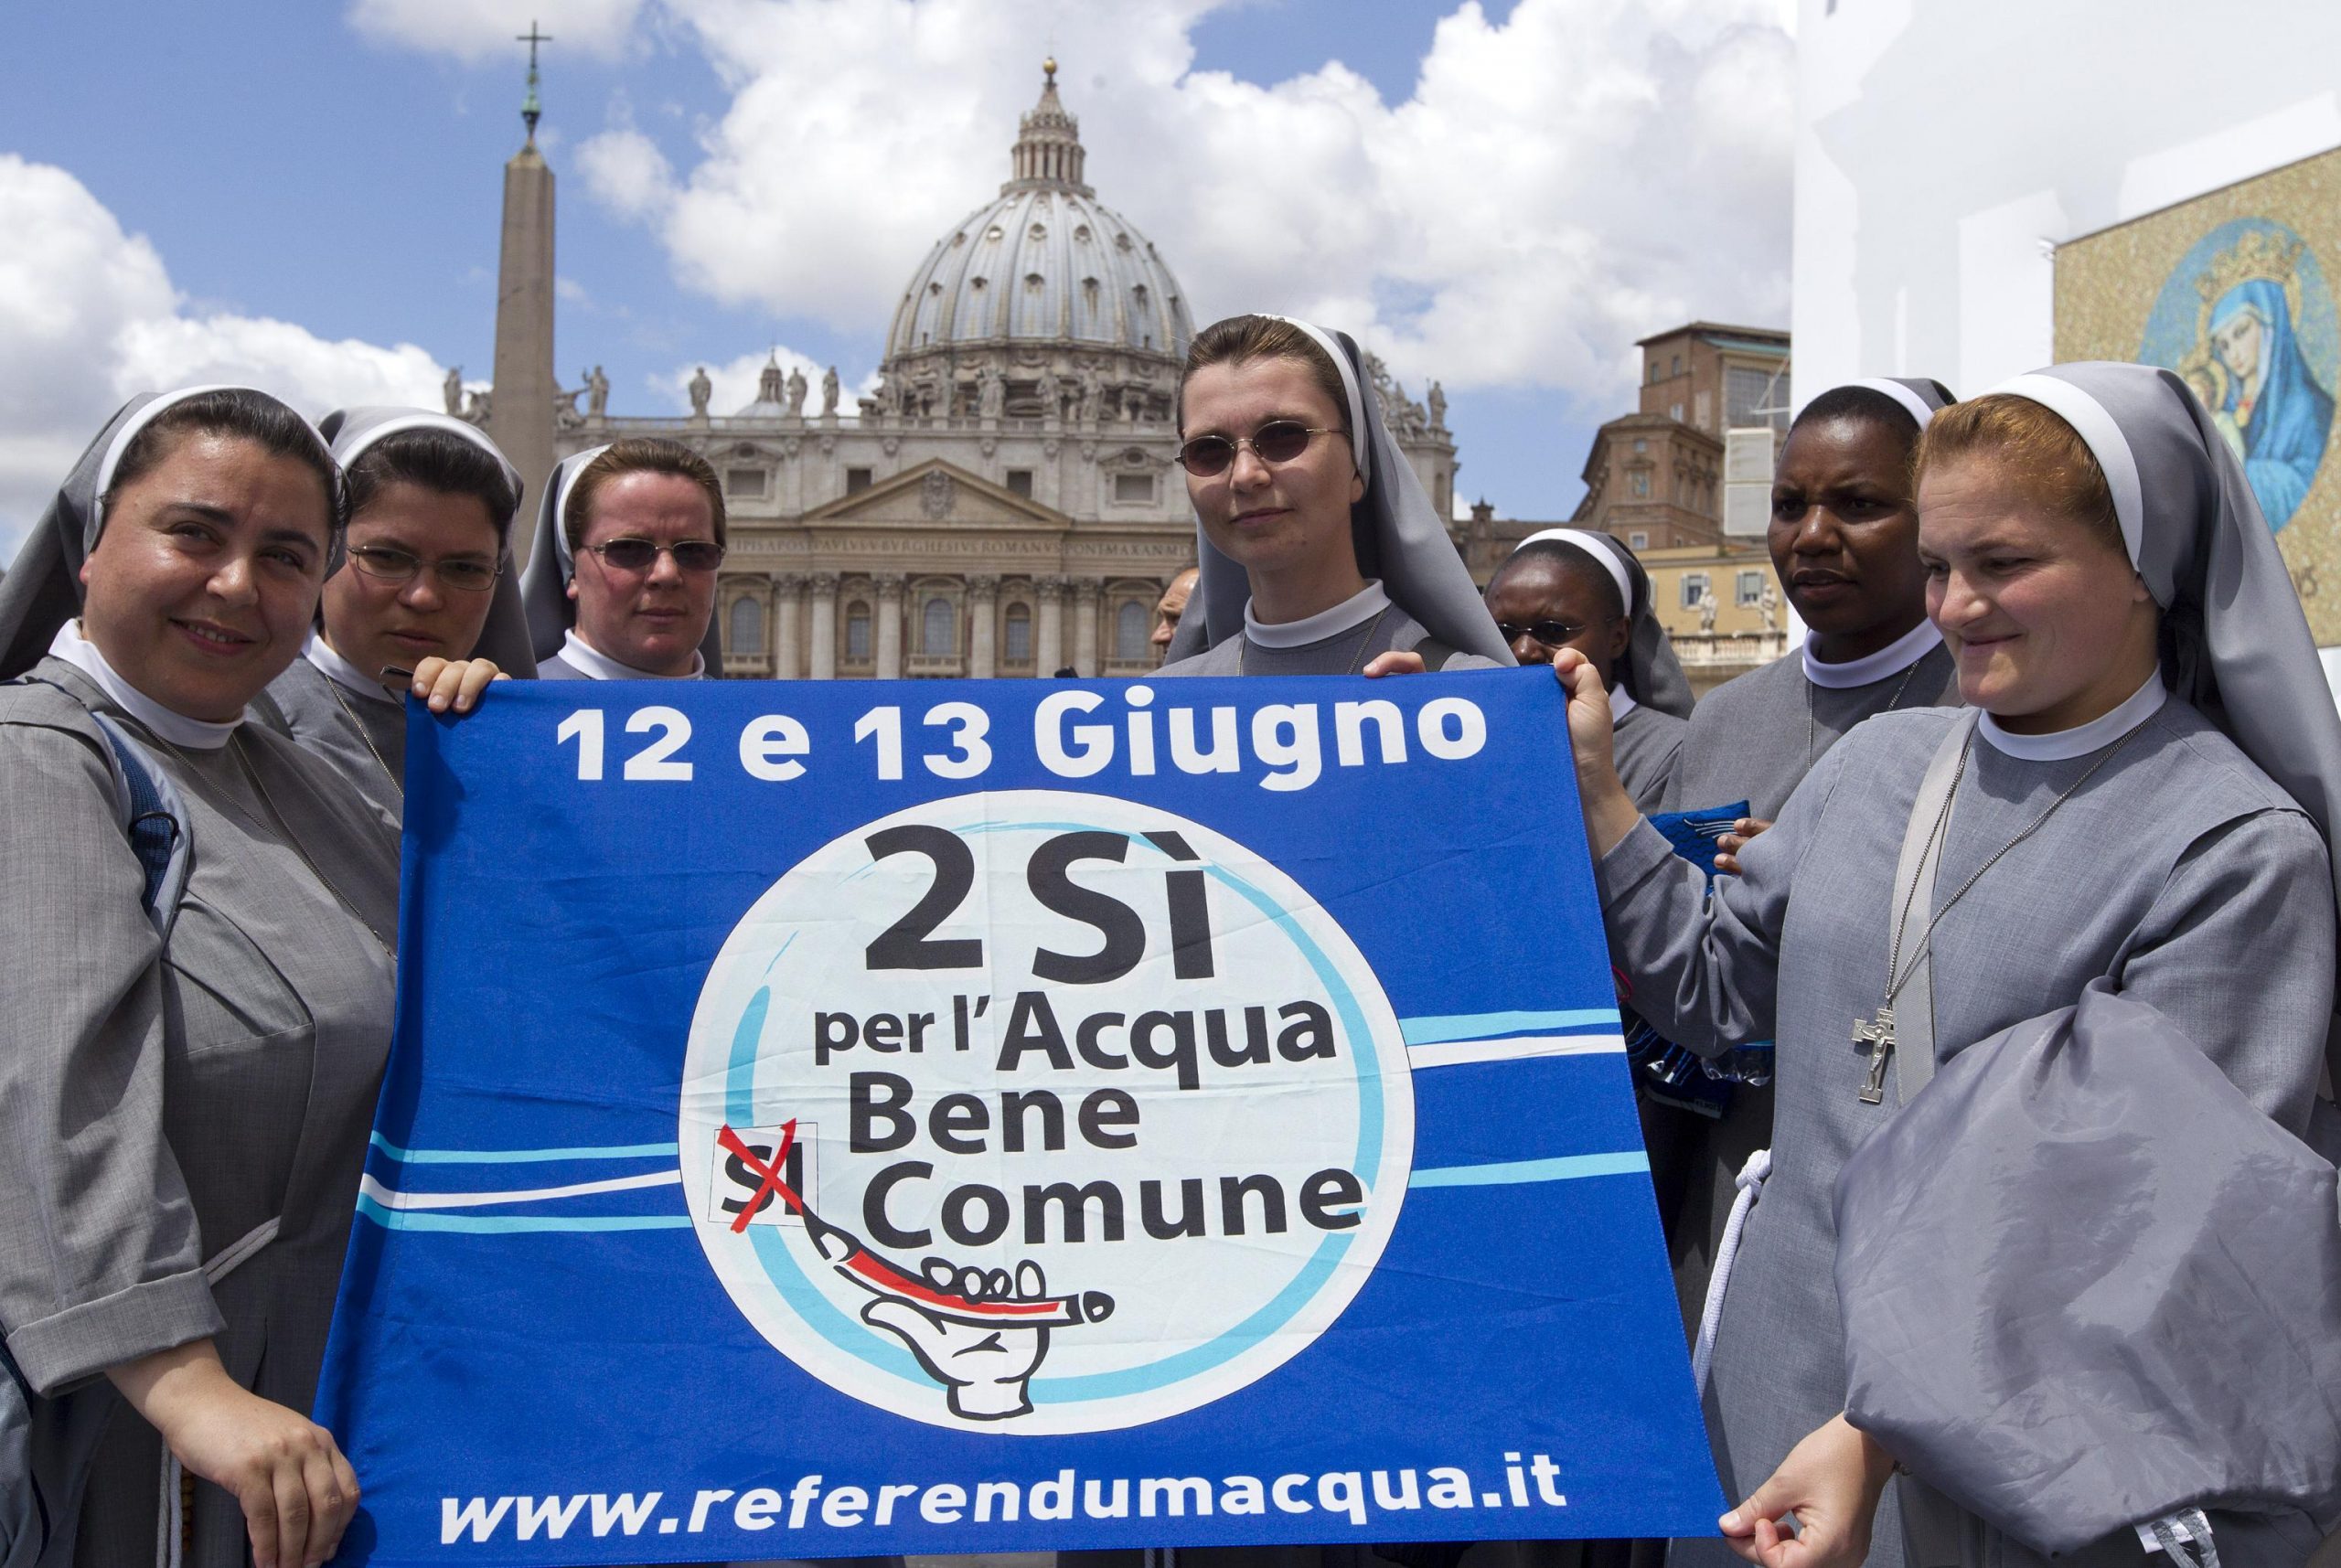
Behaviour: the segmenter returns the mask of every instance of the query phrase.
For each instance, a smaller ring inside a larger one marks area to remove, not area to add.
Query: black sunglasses
[[[583,547],[598,555],[607,568],[636,573],[651,570],[660,553],[671,554],[679,571],[708,574],[716,571],[727,554],[724,546],[711,541],[689,540],[668,545],[645,539],[627,537]]]
[[[1296,460],[1305,452],[1317,433],[1342,434],[1339,431],[1308,427],[1294,420],[1276,420],[1264,424],[1248,438],[1213,434],[1197,436],[1182,443],[1173,459],[1196,477],[1213,477],[1227,471],[1242,448],[1248,446],[1264,464],[1279,464]]]
[[[1582,634],[1587,628],[1566,621],[1545,619],[1524,624],[1498,622],[1498,630],[1508,645],[1525,636],[1545,647],[1556,650]]]

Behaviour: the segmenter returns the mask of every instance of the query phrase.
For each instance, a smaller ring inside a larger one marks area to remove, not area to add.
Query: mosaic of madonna
[[[2057,358],[2123,358],[2161,365],[2185,377],[2241,460],[2260,507],[2280,543],[2320,645],[2341,644],[2341,453],[2336,453],[2336,392],[2341,389],[2341,333],[2328,269],[2341,266],[2341,149],[2282,168],[2059,247],[2056,258]]]

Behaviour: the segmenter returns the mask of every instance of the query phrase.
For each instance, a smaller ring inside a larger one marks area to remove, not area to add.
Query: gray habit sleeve
[[[159,939],[143,912],[143,873],[113,815],[111,778],[93,744],[57,728],[0,723],[0,795],[9,805],[0,840],[0,929],[8,932],[8,962],[0,967],[0,1018],[8,1020],[0,1061],[0,1317],[9,1349],[37,1392],[49,1394],[119,1363],[218,1333],[223,1323],[200,1269],[200,1239],[183,1177],[163,1131],[165,1034]]]

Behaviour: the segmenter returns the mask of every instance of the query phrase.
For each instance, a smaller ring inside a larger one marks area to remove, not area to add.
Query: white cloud
[[[126,235],[112,213],[69,173],[0,153],[0,557],[11,556],[23,530],[36,519],[75,458],[123,400],[139,391],[204,382],[247,382],[275,393],[313,417],[351,402],[439,404],[444,369],[421,347],[326,340],[292,323],[219,312],[190,313],[174,288],[161,257],[144,236]]]
[[[612,128],[583,144],[578,163],[597,199],[657,234],[682,284],[714,299],[868,333],[885,322],[924,251],[1005,177],[1009,141],[1038,88],[1034,39],[1053,38],[1066,104],[1081,118],[1092,184],[1162,248],[1202,321],[1245,308],[1306,313],[1360,332],[1411,386],[1558,388],[1604,413],[1630,390],[1633,339],[1692,317],[1780,322],[1786,316],[1793,58],[1779,0],[1523,0],[1501,27],[1469,2],[1441,20],[1410,100],[1387,106],[1363,79],[1337,64],[1267,88],[1192,69],[1189,30],[1212,0],[1066,5],[1060,0],[660,0],[659,18],[699,42],[732,96],[698,133],[695,162],[679,171],[619,105]]]
[[[630,37],[643,0],[351,0],[347,15],[352,27],[375,40],[422,51],[451,54],[468,63],[510,56],[516,37],[541,20],[556,45],[605,59],[617,54]]]

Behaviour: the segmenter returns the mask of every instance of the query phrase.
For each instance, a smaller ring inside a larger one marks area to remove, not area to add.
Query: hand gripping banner
[[[350,1453],[366,1493],[341,1561],[383,1564],[653,1563],[1038,1549],[1712,1534],[1720,1507],[1652,1198],[1555,681],[1530,671],[1391,679],[500,685],[474,719],[412,720],[398,1023],[317,1413]]]

